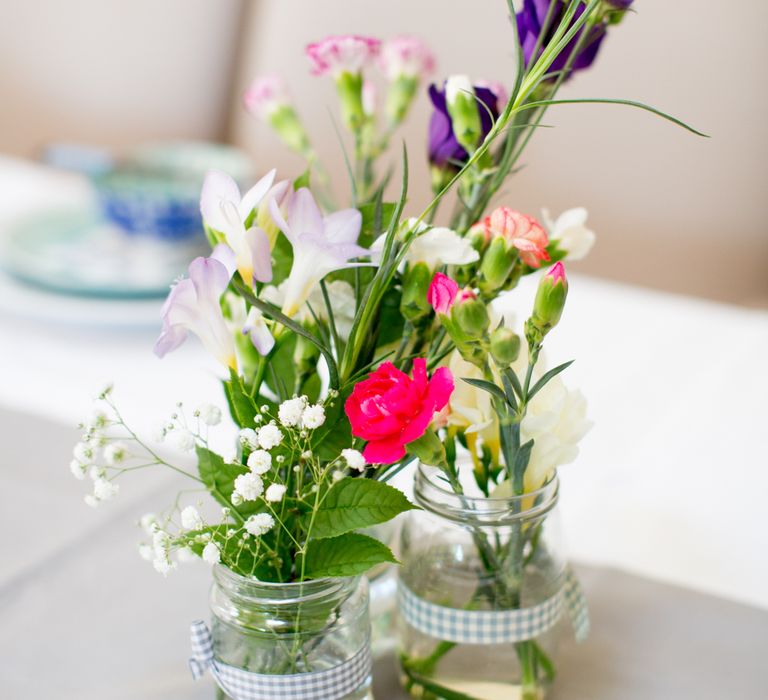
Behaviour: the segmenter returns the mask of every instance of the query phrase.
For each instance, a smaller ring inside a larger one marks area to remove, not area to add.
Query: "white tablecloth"
[[[564,523],[571,554],[583,562],[612,566],[768,609],[768,531],[764,512],[768,497],[768,440],[766,398],[768,391],[768,313],[650,291],[573,275],[567,312],[546,346],[551,363],[577,358],[565,377],[567,385],[580,387],[588,397],[595,426],[583,442],[578,461],[561,469]],[[148,432],[168,417],[179,399],[191,406],[206,400],[223,404],[216,367],[193,340],[161,362],[150,351],[159,326],[146,326],[154,314],[151,305],[137,314],[135,306],[115,307],[113,323],[104,324],[104,308],[79,300],[51,299],[50,308],[38,294],[27,304],[16,288],[13,304],[0,304],[0,405],[73,425],[89,412],[91,398],[108,380],[116,384],[115,396],[128,420]],[[88,193],[66,177],[0,158],[0,224],[46,196],[71,201]],[[533,287],[524,284],[516,294],[523,309],[531,303]],[[48,465],[47,470],[67,470],[66,460]],[[222,433],[220,445],[229,444],[229,436]]]

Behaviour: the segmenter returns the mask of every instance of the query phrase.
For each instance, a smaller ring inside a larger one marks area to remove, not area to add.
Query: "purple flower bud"
[[[429,89],[429,93],[434,109],[429,126],[429,142],[428,149],[429,159],[432,164],[441,168],[453,164],[458,164],[466,162],[469,156],[466,150],[460,145],[454,132],[452,120],[448,110],[444,83],[442,90],[433,84]],[[481,137],[479,143],[485,138],[504,105],[500,103],[499,96],[490,88],[475,85],[474,90],[476,98],[486,106],[477,105],[481,126]]]

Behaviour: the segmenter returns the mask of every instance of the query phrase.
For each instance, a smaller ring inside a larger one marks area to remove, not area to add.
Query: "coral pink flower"
[[[440,411],[447,405],[454,388],[453,376],[446,366],[439,368],[428,378],[425,358],[416,358],[413,364],[413,379],[388,362],[383,364],[365,380],[356,384],[352,393],[345,403],[345,411],[352,427],[352,434],[369,442],[362,453],[369,463],[390,464],[402,459],[406,453],[406,445],[420,438],[426,431],[436,413]]]
[[[419,38],[412,36],[398,36],[386,42],[383,46],[379,60],[379,65],[389,81],[393,81],[402,76],[409,78],[424,78],[435,71],[435,58],[428,46]]]
[[[428,289],[427,298],[429,302],[437,314],[447,314],[456,299],[459,292],[459,284],[449,277],[441,273],[436,273],[433,278]]]
[[[536,219],[506,207],[498,207],[484,221],[486,229],[492,237],[501,236],[510,242],[520,253],[520,257],[525,264],[533,268],[539,268],[542,261],[548,261],[550,257],[546,250],[549,241],[546,232]]]
[[[381,43],[378,39],[356,35],[329,36],[319,42],[309,44],[306,48],[305,52],[313,65],[312,73],[316,75],[324,75],[329,74],[336,78],[345,72],[357,74],[379,53]]]

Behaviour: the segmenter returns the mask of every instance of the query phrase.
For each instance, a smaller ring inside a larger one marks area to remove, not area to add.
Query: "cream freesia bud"
[[[477,147],[482,136],[482,125],[477,101],[472,83],[466,75],[455,75],[449,77],[446,82],[446,106],[452,122],[454,134],[459,144],[470,154],[474,152]]]

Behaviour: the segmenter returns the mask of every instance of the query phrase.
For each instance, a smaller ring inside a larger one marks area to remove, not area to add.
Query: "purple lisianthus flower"
[[[526,68],[530,66],[539,56],[546,45],[550,42],[566,11],[568,3],[558,0],[524,0],[523,9],[516,15],[518,33],[523,53]],[[604,25],[592,27],[588,36],[573,61],[571,72],[589,68],[595,59],[606,32]],[[570,59],[585,30],[583,27],[554,60],[548,71],[553,73],[563,70]],[[633,0],[610,0],[624,9],[628,8]],[[585,5],[580,5],[575,14],[573,23],[584,13]],[[539,50],[534,54],[538,42]],[[551,15],[547,23],[547,15]]]
[[[459,143],[454,133],[452,122],[447,106],[445,86],[441,89],[432,83],[429,89],[429,95],[434,107],[429,126],[429,159],[432,164],[442,168],[450,162],[463,163],[468,160],[469,154]],[[474,92],[476,97],[486,108],[479,104],[477,106],[480,117],[482,136],[481,141],[490,131],[504,104],[501,89],[475,85]]]

